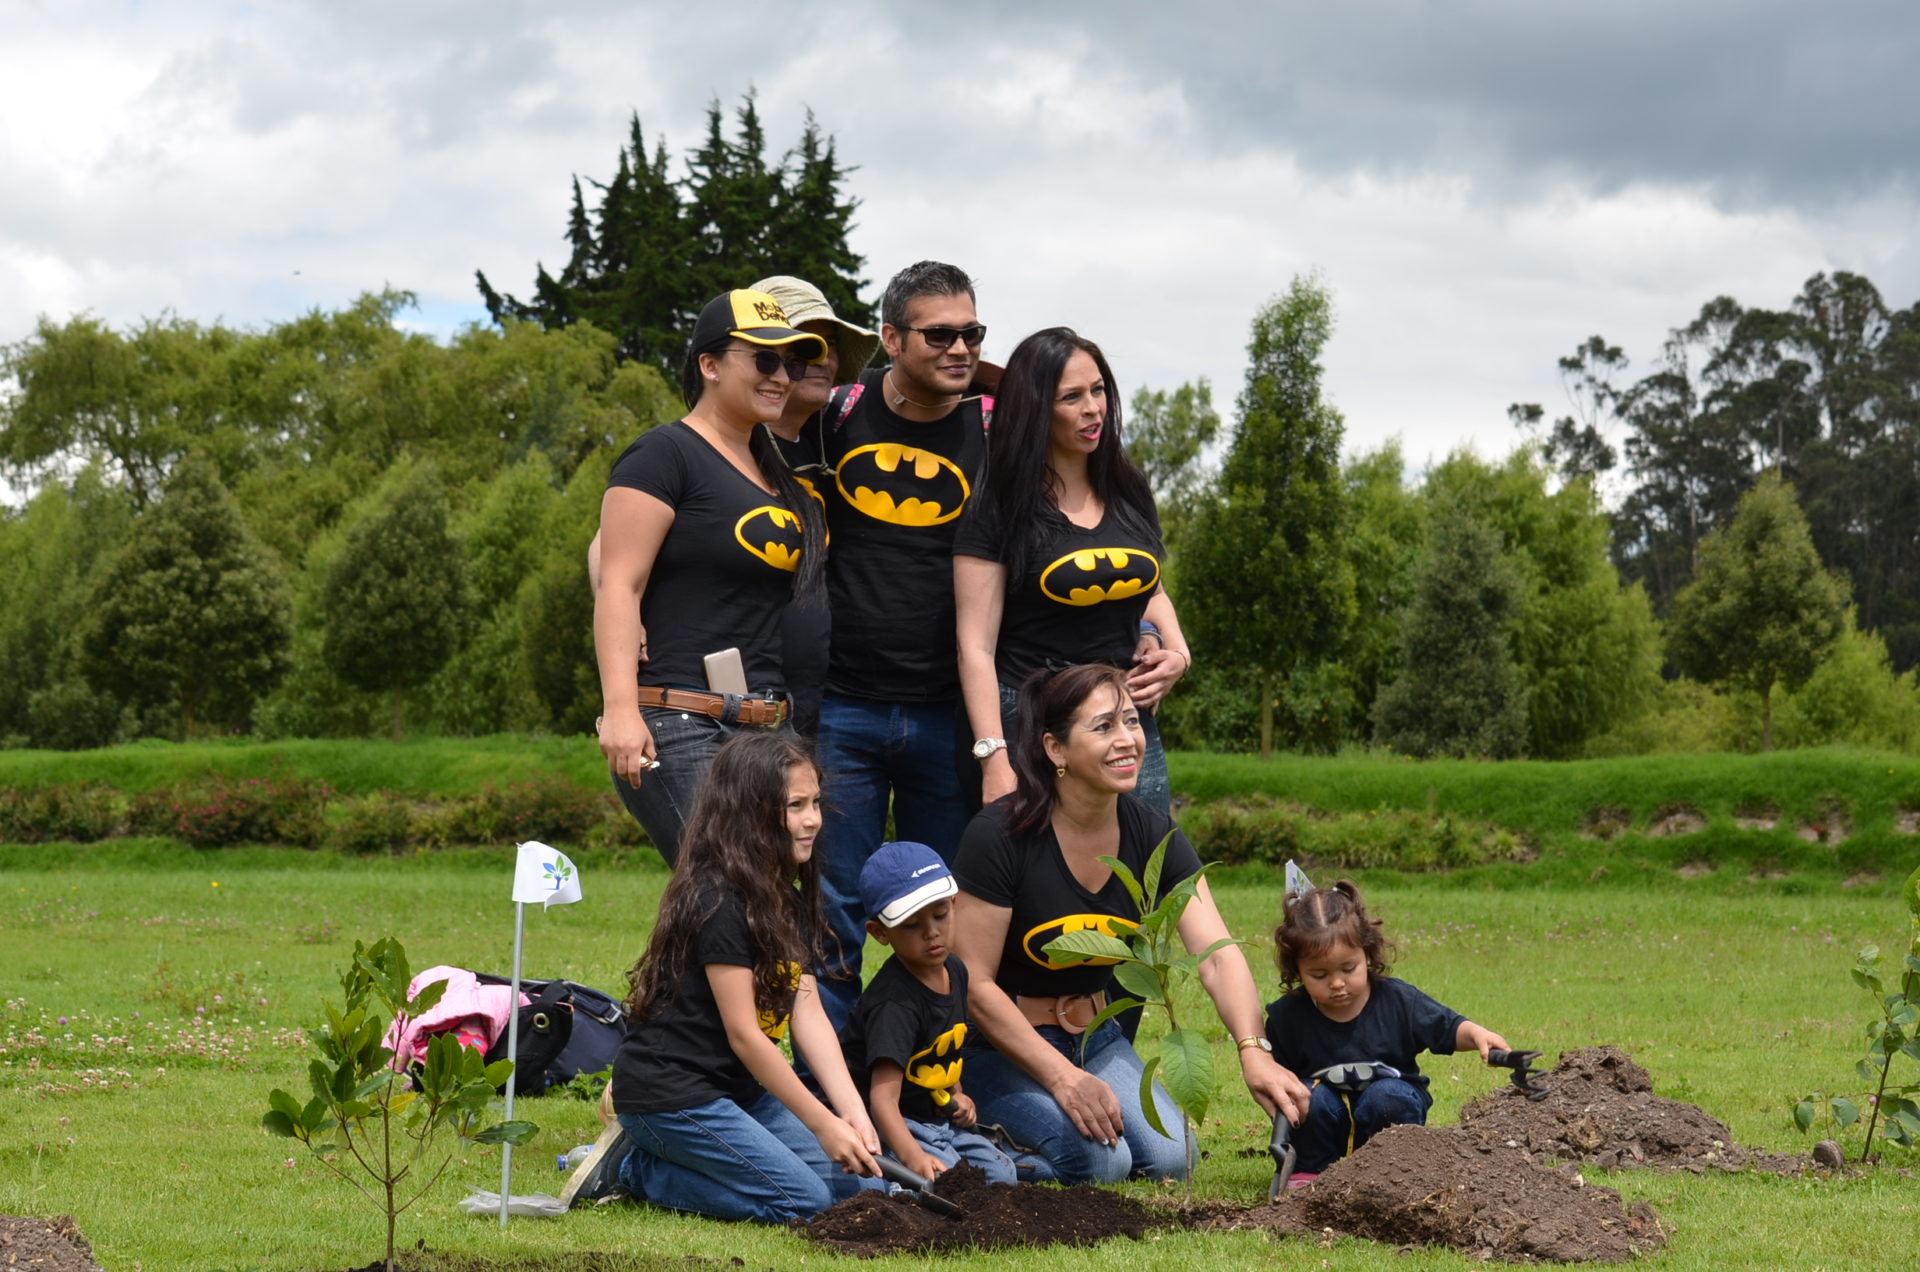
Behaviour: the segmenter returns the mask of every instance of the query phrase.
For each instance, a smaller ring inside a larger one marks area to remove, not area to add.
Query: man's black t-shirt
[[[1456,1031],[1465,1018],[1401,979],[1388,976],[1369,976],[1370,998],[1355,1019],[1343,1023],[1329,1019],[1313,1004],[1304,987],[1297,987],[1269,1005],[1265,1031],[1276,1061],[1306,1081],[1315,1072],[1339,1063],[1380,1062],[1391,1065],[1425,1094],[1429,1080],[1418,1071],[1417,1056],[1422,1050],[1444,1055],[1455,1052]]]
[[[952,1113],[951,1093],[961,1082],[960,1050],[967,1037],[967,970],[959,958],[949,955],[945,964],[949,978],[949,992],[938,995],[895,958],[889,958],[862,993],[840,1040],[850,1069],[864,1100],[870,1100],[871,1068],[876,1062],[891,1061],[903,1069],[899,1112],[908,1120],[931,1123],[948,1121]]]
[[[1089,530],[1076,525],[1049,504],[1041,510],[1041,533],[1018,579],[1010,579],[996,646],[996,670],[1001,683],[1017,687],[1031,673],[1042,668],[1101,662],[1125,667],[1130,663],[1137,643],[1140,620],[1159,580],[1163,547],[1155,517],[1149,536],[1128,531],[1110,502],[1099,524]],[[999,525],[990,491],[972,501],[956,533],[953,553],[1005,563],[1010,551],[1007,529]]]
[[[792,724],[802,736],[812,738],[817,730],[819,706],[826,678],[831,629],[830,608],[824,589],[811,596],[795,598],[781,613],[780,630],[782,669],[793,704]],[[775,442],[800,486],[824,507],[826,501],[818,493],[821,484],[832,479],[823,476],[817,443],[810,445],[807,438],[791,441],[774,434]]]
[[[763,1089],[731,1047],[705,969],[710,964],[753,967],[753,950],[744,910],[738,898],[716,887],[701,897],[699,904],[714,906],[710,917],[698,926],[687,961],[671,999],[648,1019],[631,1021],[612,1067],[615,1112],[638,1113],[677,1111],[724,1098],[744,1106],[757,1099]],[[762,1030],[777,1041],[787,1034],[792,998],[774,1018],[762,1013]],[[800,971],[796,967],[792,978],[797,987]]]
[[[990,904],[1012,910],[995,981],[1007,993],[1041,996],[1100,992],[1109,986],[1112,963],[1098,959],[1067,966],[1053,963],[1043,947],[1065,933],[1092,928],[1121,936],[1138,922],[1141,912],[1120,880],[1112,875],[1096,893],[1082,886],[1067,865],[1051,825],[1016,835],[1006,829],[1007,800],[988,805],[971,821],[961,839],[953,869],[960,889]],[[1120,839],[1117,857],[1139,878],[1159,841],[1172,831],[1161,878],[1161,891],[1197,872],[1201,865],[1193,846],[1165,815],[1125,793],[1118,800]]]
[[[641,602],[649,658],[638,667],[640,684],[707,689],[704,656],[731,647],[739,648],[751,692],[784,692],[779,621],[790,600],[803,539],[797,513],[744,476],[683,420],[645,432],[615,460],[608,483],[643,491],[671,507],[676,515],[654,561]]]
[[[827,687],[832,692],[887,701],[934,702],[958,696],[952,564],[953,533],[972,491],[985,454],[984,398],[967,398],[938,422],[917,423],[898,416],[884,404],[883,370],[863,375],[850,409],[841,415],[839,394],[819,421],[824,458],[835,474],[824,490],[831,544],[827,570],[833,628]]]

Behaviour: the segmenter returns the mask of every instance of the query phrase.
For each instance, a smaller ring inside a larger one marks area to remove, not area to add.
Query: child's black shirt
[[[896,958],[889,958],[863,992],[840,1039],[850,1071],[864,1100],[870,1100],[871,1066],[883,1060],[898,1064],[904,1072],[899,1109],[906,1120],[938,1124],[951,1118],[952,1103],[940,1104],[934,1092],[952,1092],[961,1082],[960,1050],[967,1037],[967,970],[959,958],[951,955],[946,960],[950,988],[944,995],[933,992]]]
[[[1374,1061],[1393,1066],[1425,1095],[1429,1080],[1418,1071],[1417,1056],[1422,1050],[1444,1055],[1455,1052],[1456,1031],[1466,1017],[1441,1004],[1407,982],[1391,976],[1371,976],[1368,1001],[1353,1021],[1339,1022],[1326,1017],[1313,1003],[1303,987],[1296,987],[1268,1006],[1266,1034],[1278,1062],[1310,1085],[1313,1073],[1335,1064]]]

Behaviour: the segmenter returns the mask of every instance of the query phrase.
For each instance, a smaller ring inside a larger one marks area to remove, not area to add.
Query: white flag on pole
[[[512,899],[517,903],[540,903],[544,907],[581,901],[582,895],[577,869],[566,855],[537,840],[519,844]]]

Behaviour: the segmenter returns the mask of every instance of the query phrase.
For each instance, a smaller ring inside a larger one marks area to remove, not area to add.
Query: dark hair
[[[1049,822],[1057,795],[1055,767],[1046,752],[1044,738],[1047,733],[1064,742],[1073,719],[1087,699],[1104,686],[1117,690],[1123,705],[1130,701],[1124,671],[1107,664],[1083,664],[1058,671],[1038,670],[1028,677],[1019,690],[1017,716],[1008,755],[1018,781],[1008,807],[1007,828],[1015,833],[1039,828]]]
[[[800,519],[802,550],[794,585],[795,598],[811,605],[825,577],[826,531],[821,506],[800,487],[768,427],[756,425],[749,439],[749,450],[763,479],[773,487],[782,503]],[[689,349],[681,374],[681,392],[689,412],[701,401],[706,383],[698,366],[699,357],[730,347],[733,337],[729,335],[717,348]]]
[[[718,750],[701,784],[682,833],[678,861],[663,895],[649,946],[628,974],[627,1007],[631,1020],[646,1020],[666,1007],[689,968],[694,936],[711,917],[726,894],[738,899],[745,912],[752,953],[755,1005],[762,1013],[783,1011],[794,989],[793,968],[810,969],[820,961],[816,934],[825,930],[819,902],[817,854],[803,864],[795,863],[785,818],[788,782],[795,767],[820,771],[807,746],[790,734],[756,731],[736,735]]]
[[[970,299],[975,299],[973,283],[969,276],[956,266],[928,260],[915,263],[899,271],[888,283],[881,300],[881,321],[899,329],[907,324],[907,305],[913,300],[923,296],[965,295]]]
[[[1327,887],[1285,896],[1282,919],[1272,935],[1283,986],[1292,987],[1301,983],[1300,961],[1318,956],[1337,944],[1347,944],[1363,952],[1371,975],[1386,976],[1391,962],[1391,946],[1383,935],[1381,921],[1368,915],[1355,884],[1344,878]]]
[[[1053,410],[1064,367],[1077,351],[1091,356],[1107,389],[1107,410],[1101,439],[1088,461],[1088,476],[1096,496],[1118,516],[1121,526],[1138,540],[1158,540],[1152,490],[1142,471],[1128,458],[1123,445],[1121,397],[1100,346],[1064,326],[1039,330],[1023,340],[1008,358],[995,398],[992,437],[986,460],[982,499],[1004,550],[1008,590],[1014,589],[1051,526],[1066,524],[1056,505],[1058,481],[1048,462]]]

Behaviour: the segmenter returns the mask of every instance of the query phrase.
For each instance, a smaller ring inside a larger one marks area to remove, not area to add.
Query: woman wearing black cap
[[[792,386],[827,350],[821,337],[794,328],[774,297],[737,289],[715,298],[700,313],[681,377],[688,415],[642,435],[615,461],[602,506],[594,633],[604,706],[597,732],[619,795],[668,862],[675,860],[681,825],[712,755],[739,728],[782,726],[789,710],[780,659],[779,617],[793,595],[818,585],[825,535],[817,504],[798,487],[761,424],[779,419]],[[738,680],[730,686],[730,650],[738,650]]]

